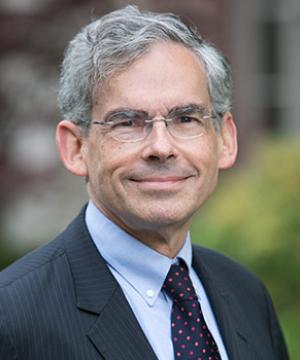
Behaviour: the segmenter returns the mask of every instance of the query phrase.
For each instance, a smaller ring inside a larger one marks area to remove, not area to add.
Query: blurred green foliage
[[[4,240],[6,236],[0,232],[0,271],[11,264],[12,263],[23,255],[25,254],[13,246],[12,247],[8,246]]]
[[[192,231],[193,242],[216,249],[240,262],[258,275],[267,285],[279,314],[280,320],[290,353],[291,359],[298,359],[300,351],[299,337],[300,333],[300,143],[299,139],[280,139],[265,139],[256,145],[256,149],[246,165],[238,167],[221,180],[217,192],[200,211],[193,224]]]

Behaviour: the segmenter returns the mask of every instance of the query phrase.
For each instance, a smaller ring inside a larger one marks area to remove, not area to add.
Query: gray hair
[[[91,112],[95,93],[109,78],[112,74],[125,69],[136,59],[147,52],[154,43],[164,41],[171,41],[181,44],[195,53],[206,70],[208,88],[213,108],[220,123],[223,114],[231,109],[231,72],[229,63],[219,50],[199,36],[197,32],[182,22],[179,17],[169,13],[165,14],[146,12],[142,12],[135,6],[125,6],[127,7],[112,12],[91,23],[82,29],[69,44],[66,50],[61,72],[58,102],[64,119],[69,119],[88,129],[91,119]]]

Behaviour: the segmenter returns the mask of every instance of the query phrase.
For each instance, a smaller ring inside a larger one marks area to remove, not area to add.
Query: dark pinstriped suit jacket
[[[90,238],[84,222],[84,210],[56,240],[23,258],[2,272],[0,276],[0,360],[97,360],[101,359],[116,360],[155,360],[155,356],[119,286],[111,274]],[[210,250],[194,246],[193,255],[193,266],[203,282],[209,297],[221,331],[230,360],[283,360],[288,359],[284,343],[270,299],[264,287],[256,278],[234,262]]]

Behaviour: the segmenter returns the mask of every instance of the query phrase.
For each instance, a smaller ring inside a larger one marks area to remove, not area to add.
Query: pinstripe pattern
[[[5,270],[0,275],[0,360],[101,360],[156,360],[155,356],[119,286],[111,274],[90,238],[85,226],[83,210],[76,220],[54,241],[26,256]],[[195,248],[193,266],[201,277],[211,301],[229,356],[230,360],[277,360],[284,360],[288,358],[270,299],[259,281],[236,264],[216,253],[205,249]]]
[[[78,219],[74,221],[62,235],[51,243],[28,255],[1,273],[0,280],[0,360],[16,359],[29,360],[65,360],[120,359],[133,360],[140,359],[155,360],[155,356],[132,312],[121,290],[102,260],[90,239],[84,224],[82,211]]]

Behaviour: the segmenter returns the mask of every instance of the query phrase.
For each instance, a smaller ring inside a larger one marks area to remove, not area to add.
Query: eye
[[[177,117],[173,120],[175,124],[182,125],[200,125],[201,123],[201,122],[197,117],[190,115],[182,115]]]
[[[198,120],[190,116],[182,116],[178,118],[178,121],[181,123],[191,123],[195,121],[196,121]]]
[[[137,128],[143,126],[143,121],[141,118],[137,117],[118,117],[111,120],[111,125],[112,129],[131,128]]]
[[[125,120],[120,119],[118,120],[113,121],[112,127],[114,128],[121,127],[133,127],[134,125],[134,120],[128,119],[123,119]]]

